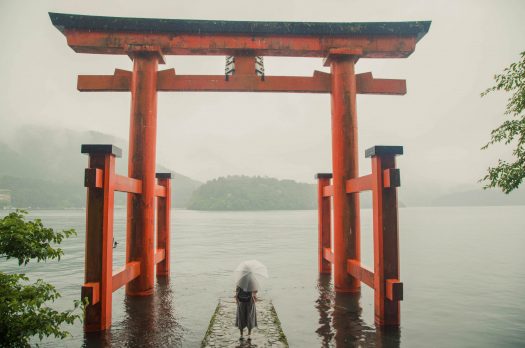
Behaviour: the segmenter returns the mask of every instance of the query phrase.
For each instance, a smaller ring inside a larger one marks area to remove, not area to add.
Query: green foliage
[[[273,210],[316,209],[316,185],[300,183],[290,180],[279,180],[274,178],[239,176],[229,176],[212,180],[201,186],[195,191],[189,204],[188,208],[196,210]]]
[[[39,279],[32,285],[24,274],[8,274],[0,271],[0,347],[28,347],[30,338],[36,335],[41,339],[52,335],[59,338],[65,338],[69,333],[59,328],[63,324],[73,324],[75,320],[82,319],[80,315],[74,314],[74,310],[59,312],[47,306],[45,302],[54,301],[60,297],[54,286]],[[75,234],[75,230],[68,230],[57,232],[45,227],[39,219],[32,221],[25,221],[25,211],[16,210],[0,220],[0,256],[7,258],[17,258],[19,265],[26,265],[32,258],[38,261],[45,261],[49,259],[60,259],[64,252],[59,248],[54,248],[52,244],[60,244],[62,240]],[[79,301],[75,301],[74,305],[75,309],[81,305]]]
[[[0,255],[5,256],[7,259],[14,258],[18,259],[19,265],[23,264],[25,265],[32,259],[37,259],[37,262],[58,258],[58,261],[63,254],[63,250],[59,248],[55,249],[50,244],[60,244],[62,240],[76,234],[73,229],[56,232],[53,229],[44,227],[40,219],[36,219],[33,221],[24,221],[24,214],[28,213],[23,210],[16,210],[0,220]]]
[[[503,73],[494,77],[496,82],[495,86],[491,87],[481,94],[482,97],[493,91],[503,91],[512,93],[506,105],[505,115],[511,118],[502,124],[491,132],[491,140],[481,149],[486,149],[487,147],[496,143],[503,143],[506,145],[516,142],[516,146],[512,153],[515,161],[509,163],[500,159],[497,166],[488,168],[488,174],[479,181],[487,182],[484,188],[497,187],[501,188],[503,192],[508,193],[517,188],[522,182],[525,177],[525,66],[525,52],[521,52],[521,60],[504,69]]]
[[[29,341],[32,336],[37,335],[40,340],[45,336],[51,335],[62,339],[68,336],[68,332],[60,329],[61,324],[73,324],[75,320],[80,319],[80,315],[74,314],[72,310],[61,312],[52,309],[44,304],[49,301],[54,301],[60,297],[60,295],[53,286],[40,279],[33,284],[25,284],[29,280],[24,274],[6,274],[0,271],[0,337],[1,341],[0,346],[11,347],[25,347],[29,345]],[[76,300],[75,309],[81,304]]]

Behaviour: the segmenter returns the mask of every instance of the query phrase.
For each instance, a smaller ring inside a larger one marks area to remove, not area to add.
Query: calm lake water
[[[241,260],[256,258],[268,266],[270,276],[260,295],[273,301],[291,347],[524,347],[525,341],[525,206],[510,207],[400,208],[401,279],[404,284],[404,300],[401,304],[402,325],[399,331],[383,332],[376,330],[373,321],[373,292],[364,285],[360,298],[349,295],[334,295],[330,277],[319,277],[317,270],[317,211],[223,212],[172,211],[172,276],[169,282],[157,281],[155,296],[147,298],[125,298],[124,287],[115,292],[113,298],[113,325],[110,331],[101,335],[84,336],[81,325],[68,327],[73,336],[63,341],[47,340],[42,346],[57,347],[100,346],[129,347],[142,346],[199,347],[219,298],[233,295],[232,271]],[[45,224],[57,229],[74,227],[79,235],[64,242],[65,257],[59,262],[33,263],[25,269],[32,279],[42,278],[56,286],[63,296],[54,306],[61,309],[72,308],[72,301],[80,297],[80,286],[83,281],[85,210],[33,211],[30,217],[40,217]],[[114,269],[124,265],[125,249],[125,210],[117,210],[115,216],[115,238],[120,243],[114,251]],[[371,211],[366,209],[362,213],[362,258],[366,266],[372,266]],[[2,271],[14,271],[18,269],[15,263],[2,261]]]

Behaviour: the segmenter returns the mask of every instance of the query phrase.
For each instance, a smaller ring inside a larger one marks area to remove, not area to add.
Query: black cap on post
[[[156,178],[159,179],[171,179],[172,177],[172,173],[170,172],[164,172],[160,173],[156,173]]]
[[[366,158],[375,156],[388,155],[402,155],[403,153],[403,147],[401,146],[391,146],[377,145],[370,148],[365,151],[365,156]]]
[[[315,175],[315,179],[331,179],[332,177],[332,173],[318,173]]]
[[[122,150],[118,147],[111,144],[82,144],[81,147],[81,153],[86,154],[111,154],[115,156],[116,157],[121,157],[122,155]]]

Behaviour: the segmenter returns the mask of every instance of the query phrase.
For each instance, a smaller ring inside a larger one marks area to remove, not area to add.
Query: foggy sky
[[[493,75],[519,59],[519,53],[525,49],[525,1],[334,1],[277,0],[254,1],[82,1],[20,1],[0,0],[0,28],[2,35],[0,113],[0,137],[9,144],[16,128],[27,124],[83,130],[95,130],[128,139],[130,93],[81,93],[76,90],[76,75],[81,74],[111,74],[115,68],[131,69],[132,64],[127,56],[77,54],[67,46],[65,38],[50,22],[47,12],[136,17],[278,21],[324,21],[328,22],[432,20],[429,33],[419,42],[414,53],[408,59],[361,59],[356,66],[357,72],[372,71],[376,78],[406,78],[408,91],[406,96],[358,96],[358,114],[360,170],[364,175],[370,171],[370,161],[364,158],[364,149],[377,144],[405,146],[405,153],[398,162],[406,195],[410,197],[476,187],[488,166],[496,163],[498,157],[508,158],[510,148],[497,147],[488,151],[479,150],[488,140],[490,131],[502,122],[507,95],[499,94],[480,98],[480,92],[493,84]],[[202,181],[230,174],[261,175],[312,183],[315,172],[331,172],[330,107],[329,95],[306,94],[159,92],[157,161],[180,173]],[[223,74],[225,57],[167,57],[167,64],[158,68],[175,68],[179,74]],[[265,57],[266,75],[311,75],[314,70],[328,71],[322,64],[322,59],[275,58]]]

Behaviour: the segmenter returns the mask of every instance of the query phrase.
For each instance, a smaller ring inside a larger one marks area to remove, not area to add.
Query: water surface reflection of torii
[[[184,330],[174,316],[173,295],[173,290],[168,279],[158,277],[156,285],[156,296],[133,297],[125,296],[125,310],[126,314],[123,321],[114,325],[112,329],[100,332],[88,333],[84,333],[84,347],[180,347]]]
[[[335,347],[339,348],[346,347],[399,347],[401,335],[399,328],[391,329],[378,329],[365,323],[361,317],[360,295],[339,293],[334,292],[331,275],[319,275],[317,287],[319,295],[316,301],[316,307],[319,313],[319,326],[316,332],[319,337],[323,347]]]

